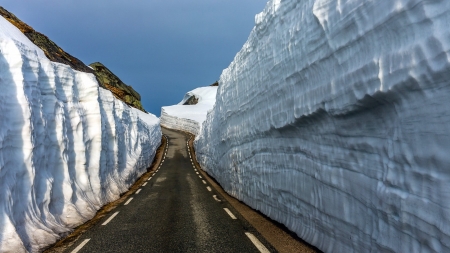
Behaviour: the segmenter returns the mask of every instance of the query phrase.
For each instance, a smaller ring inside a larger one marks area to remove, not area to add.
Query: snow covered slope
[[[213,108],[216,97],[217,87],[215,86],[199,87],[187,93],[186,93],[182,101],[176,105],[163,107],[161,111],[161,125],[165,127],[189,132],[195,135],[197,135],[202,125],[206,118],[207,112]],[[193,105],[185,105],[185,103],[193,96],[198,99],[198,103]]]
[[[148,115],[126,105],[113,97],[110,91],[99,88],[95,78],[92,74],[76,71],[66,65],[49,61],[41,50],[28,40],[19,30],[4,19],[0,17],[0,205],[0,252],[36,252],[57,240],[61,235],[91,218],[101,206],[118,198],[151,163],[161,139],[161,132],[158,119],[153,115]]]
[[[450,63],[450,1],[388,0],[271,0],[264,11],[256,16],[256,24],[247,41],[232,63],[221,75],[215,107],[209,114],[196,143],[197,156],[204,169],[216,178],[229,193],[285,225],[307,241],[326,252],[450,252]]]

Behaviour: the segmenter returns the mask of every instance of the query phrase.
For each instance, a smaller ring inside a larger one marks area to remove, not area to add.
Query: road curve
[[[201,175],[192,163],[191,155],[186,144],[192,136],[174,130],[162,129],[168,140],[168,144],[163,160],[156,173],[143,182],[140,188],[119,206],[107,215],[91,229],[82,235],[71,247],[67,248],[64,252],[190,252],[277,252],[274,248],[244,219],[236,211]]]

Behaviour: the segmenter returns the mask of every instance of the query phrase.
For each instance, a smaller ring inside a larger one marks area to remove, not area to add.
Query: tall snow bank
[[[91,218],[101,206],[118,198],[151,164],[161,138],[161,132],[158,119],[152,115],[148,115],[128,106],[114,98],[110,91],[99,88],[93,75],[73,70],[69,66],[49,61],[41,50],[32,43],[16,28],[3,18],[0,18],[0,206],[0,252],[36,252],[55,241],[63,234]]]
[[[196,143],[197,156],[204,169],[216,178],[226,191],[272,218],[284,224],[302,238],[326,252],[450,252],[450,136],[449,132],[450,116],[450,1],[391,0],[387,1],[361,0],[346,1],[330,0],[273,0],[268,3],[264,11],[256,16],[256,24],[247,41],[232,63],[221,75],[215,107],[209,114]]]
[[[168,128],[180,130],[189,132],[195,135],[197,135],[203,123],[206,119],[207,112],[213,108],[215,102],[217,90],[217,86],[199,87],[187,93],[186,93],[182,101],[176,105],[163,107],[161,111],[161,125]],[[193,105],[185,105],[185,103],[193,96],[198,99],[198,103]]]

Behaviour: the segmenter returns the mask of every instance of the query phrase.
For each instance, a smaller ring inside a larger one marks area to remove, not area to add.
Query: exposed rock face
[[[9,12],[0,6],[0,15],[2,16],[11,23],[19,29],[25,36],[41,49],[43,50],[47,58],[54,62],[62,63],[68,65],[73,69],[80,71],[89,73],[93,73],[93,70],[86,66],[83,62],[69,54],[62,49],[46,36],[43,34],[36,31],[30,26],[23,22],[19,19],[13,14]]]
[[[198,104],[198,100],[200,100],[194,95],[192,96],[188,99],[187,100],[183,105],[193,105]]]
[[[121,100],[127,104],[140,110],[146,112],[142,106],[140,101],[141,99],[140,94],[135,91],[132,87],[125,84],[114,74],[105,66],[101,62],[96,62],[89,65],[94,69],[94,73],[98,80],[100,85],[109,90],[113,93],[115,97]]]

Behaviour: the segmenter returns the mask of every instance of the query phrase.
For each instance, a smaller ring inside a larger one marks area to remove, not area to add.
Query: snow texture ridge
[[[214,108],[208,115],[195,144],[198,159],[204,169],[215,178],[227,192],[285,225],[308,242],[326,252],[450,252],[450,155],[450,109],[450,1],[392,0],[271,0],[255,19],[256,24],[244,46],[221,76]]]
[[[64,64],[51,62],[40,49],[31,42],[15,27],[1,17],[0,22],[0,85],[2,89],[0,96],[0,252],[37,252],[58,239],[73,228],[92,218],[101,206],[116,199],[133,184],[138,177],[150,166],[161,139],[161,132],[158,118],[129,107],[113,97],[110,91],[99,88],[97,81],[92,74],[77,71]]]
[[[215,102],[217,90],[217,86],[199,87],[187,93],[186,93],[182,101],[176,105],[170,106],[162,107],[161,112],[161,125],[168,128],[190,132],[195,135],[197,135],[203,123],[206,119],[207,112],[213,108]],[[194,105],[184,105],[193,95],[198,99],[198,103]]]

